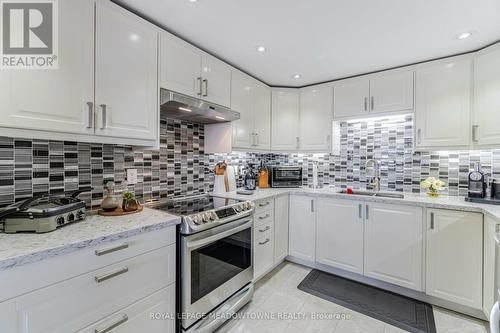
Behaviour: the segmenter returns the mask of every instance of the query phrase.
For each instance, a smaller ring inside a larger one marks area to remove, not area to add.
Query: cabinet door
[[[112,3],[98,0],[96,10],[96,100],[98,111],[96,134],[108,136],[155,140],[157,137],[159,116],[158,97],[158,75],[157,52],[158,40],[157,31],[152,25],[122,8]]]
[[[468,147],[470,140],[470,119],[472,84],[472,62],[469,56],[459,57],[424,65],[416,70],[416,147],[440,147],[445,148]]]
[[[202,99],[224,106],[229,107],[230,105],[231,83],[231,70],[228,65],[212,56],[203,53],[202,58]]]
[[[59,34],[58,38],[59,52],[59,68],[54,70],[1,70],[0,79],[0,126],[7,127],[71,133],[93,133],[93,111],[92,104],[94,100],[94,62],[94,1],[66,0],[58,3],[58,16]]]
[[[200,98],[201,96],[201,85],[202,81],[201,74],[201,52],[193,46],[178,38],[165,32],[161,34],[161,48],[160,57],[161,61],[160,70],[161,70],[160,83],[160,87],[190,96]]]
[[[158,333],[175,333],[175,285],[172,285],[157,292],[98,322],[76,333],[84,333],[109,332],[105,330],[114,327],[110,332],[121,333],[135,333],[139,332]]]
[[[340,200],[324,198],[317,198],[317,210],[316,261],[322,264],[356,273],[363,274],[363,232],[364,227],[363,222],[363,203],[352,200]]]
[[[254,128],[254,105],[253,92],[255,89],[251,78],[239,72],[234,71],[232,74],[231,91],[231,108],[240,113],[240,119],[236,121],[232,122],[233,134],[233,147],[238,148],[252,148],[256,144]]]
[[[475,60],[474,71],[475,75],[474,80],[475,87],[474,92],[475,107],[474,108],[474,132],[473,143],[480,146],[489,145],[496,145],[500,144],[500,128],[499,124],[500,120],[500,43],[480,52]]]
[[[282,90],[272,90],[272,118],[271,125],[272,127],[271,136],[272,149],[277,150],[299,150],[299,135],[298,131],[299,121],[299,95],[297,90],[293,89],[284,89]]]
[[[414,78],[413,71],[403,70],[397,70],[399,71],[386,72],[380,75],[377,75],[370,78],[370,113],[380,113],[401,111],[413,109],[414,88]]]
[[[311,151],[330,151],[332,130],[333,106],[333,89],[331,85],[322,85],[301,89],[300,94],[300,150]]]
[[[273,267],[274,261],[274,238],[273,231],[271,230],[255,241],[254,242],[254,280],[259,278]]]
[[[257,82],[255,87],[253,96],[254,102],[254,129],[256,142],[255,143],[255,148],[262,149],[270,149],[271,145],[271,91],[269,87],[263,84]]]
[[[290,196],[289,221],[289,255],[297,258],[311,262],[315,262],[315,242],[316,226],[315,199],[308,196],[301,196],[293,195]]]
[[[274,259],[275,263],[276,263],[284,259],[288,254],[288,245],[289,223],[289,199],[288,195],[284,196],[278,197],[275,198],[274,221],[275,225],[274,230],[274,238],[275,242],[274,253]]]
[[[368,78],[363,78],[359,79],[349,79],[335,83],[334,88],[334,119],[360,116],[368,115],[368,104],[370,84]]]
[[[16,320],[16,310],[15,299],[7,301],[0,303],[0,332],[18,333],[18,328]]]
[[[481,310],[482,306],[482,271],[483,221],[482,214],[457,211],[431,209],[427,214],[428,225],[427,238],[427,264],[426,291],[429,295]]]
[[[422,291],[422,260],[423,236],[422,208],[418,207],[372,203],[366,203],[365,229],[364,272],[366,276],[411,289]]]
[[[484,220],[484,238],[483,253],[484,251],[483,262],[483,310],[484,314],[489,317],[492,308],[497,299],[497,292],[495,279],[496,253],[496,244],[495,237],[496,233],[500,232],[500,224],[497,220],[485,215]]]

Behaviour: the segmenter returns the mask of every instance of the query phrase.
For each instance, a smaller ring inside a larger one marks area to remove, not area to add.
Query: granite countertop
[[[454,196],[443,196],[436,198],[429,197],[425,194],[420,194],[404,193],[404,199],[396,198],[375,197],[367,196],[341,194],[339,188],[329,187],[315,189],[304,187],[302,188],[276,189],[277,188],[263,189],[258,189],[251,195],[242,195],[235,193],[237,191],[220,194],[213,194],[214,196],[231,198],[241,200],[249,200],[253,201],[272,197],[285,194],[293,194],[310,195],[316,197],[327,197],[350,200],[358,200],[370,202],[391,203],[419,206],[429,208],[446,209],[476,212],[482,213],[496,219],[500,219],[500,206],[466,202],[464,197]]]
[[[176,216],[160,211],[145,207],[142,212],[134,214],[116,217],[104,217],[91,212],[84,221],[65,226],[52,232],[41,234],[28,233],[12,234],[0,233],[0,271],[10,268],[73,252],[80,249],[133,236],[145,232],[149,232],[176,225],[180,223],[180,218]]]

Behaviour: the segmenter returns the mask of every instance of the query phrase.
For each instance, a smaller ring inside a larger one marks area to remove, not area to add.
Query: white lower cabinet
[[[102,320],[78,332],[79,333],[99,333],[103,332],[128,333],[146,332],[149,333],[175,333],[175,321],[171,319],[175,317],[175,304],[169,300],[175,299],[175,284],[161,290]]]
[[[407,206],[366,202],[365,212],[364,253],[364,275],[376,279],[418,291],[422,291],[423,237],[422,207]]]
[[[339,200],[324,198],[317,198],[317,221],[316,244],[316,261],[322,264],[356,273],[363,274],[363,253],[364,249],[363,238],[363,224],[362,203],[354,200]]]
[[[473,308],[482,310],[483,262],[483,214],[458,211],[430,209],[427,213],[427,253],[426,290],[427,294],[446,300]]]
[[[174,332],[176,247],[174,237],[155,239],[154,235],[175,235],[175,227],[136,236],[106,245],[80,250],[74,253],[48,259],[46,267],[40,268],[41,262],[20,266],[21,271],[12,271],[24,285],[12,299],[0,303],[0,332],[19,333],[50,333],[85,332],[146,332],[157,333]],[[28,281],[32,281],[34,276],[45,278],[45,270],[51,271],[58,280],[45,284],[40,288],[36,281],[30,286]],[[93,266],[94,260],[114,260],[96,270]],[[166,314],[159,320],[150,320],[150,312],[161,312]],[[7,276],[1,281],[10,286],[15,277],[6,272],[1,272]],[[76,275],[71,268],[77,261],[84,272]],[[155,247],[149,251],[139,255],[147,244]],[[74,276],[68,277],[57,272],[69,270]],[[34,291],[21,294],[21,289]],[[25,275],[32,276],[27,280]],[[58,259],[56,263],[50,259]]]
[[[483,276],[483,311],[486,316],[489,317],[491,310],[497,299],[497,290],[495,278],[495,269],[496,265],[495,260],[497,260],[496,255],[496,245],[495,236],[500,230],[500,223],[499,221],[488,216],[484,216],[484,230],[483,235],[484,239],[483,244],[483,269],[484,267]]]
[[[276,263],[281,261],[287,257],[288,253],[289,215],[289,197],[287,194],[286,196],[275,197],[274,220],[274,259]]]
[[[299,259],[311,262],[315,262],[315,250],[316,244],[315,240],[316,236],[316,225],[315,198],[310,196],[296,195],[290,195],[289,220],[289,255]]]
[[[274,198],[267,199],[256,201],[256,210],[254,216],[254,232],[253,237],[254,241],[253,248],[254,250],[253,255],[254,277],[255,281],[269,271],[274,265],[274,239],[275,235],[274,224]]]

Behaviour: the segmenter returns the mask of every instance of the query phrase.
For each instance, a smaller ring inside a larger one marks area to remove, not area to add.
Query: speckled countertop
[[[241,195],[236,193],[236,191],[222,194],[213,194],[217,196],[243,200],[250,200],[254,201],[280,195],[289,194],[294,194],[309,195],[317,197],[328,197],[341,199],[366,201],[373,202],[388,203],[419,206],[429,208],[446,209],[476,212],[482,213],[496,219],[500,219],[500,206],[465,202],[464,197],[452,196],[443,196],[436,198],[429,197],[425,194],[418,194],[404,193],[405,199],[377,197],[354,195],[348,195],[340,193],[340,188],[328,187],[316,189],[306,188],[284,189],[278,189],[274,188],[266,189],[258,189],[251,195]]]
[[[145,208],[140,213],[116,217],[104,217],[91,212],[84,221],[75,223],[58,229],[52,232],[41,234],[26,233],[20,234],[8,234],[0,233],[0,271],[17,266],[42,260],[55,256],[70,253],[88,247],[133,236],[140,233],[153,231],[179,224],[180,218],[161,211]]]

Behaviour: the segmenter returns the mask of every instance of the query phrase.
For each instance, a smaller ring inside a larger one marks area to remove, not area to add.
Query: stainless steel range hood
[[[160,111],[169,118],[178,119],[196,123],[209,124],[234,121],[240,119],[240,113],[231,109],[224,107],[195,98],[184,95],[168,90],[162,88],[160,92]]]

